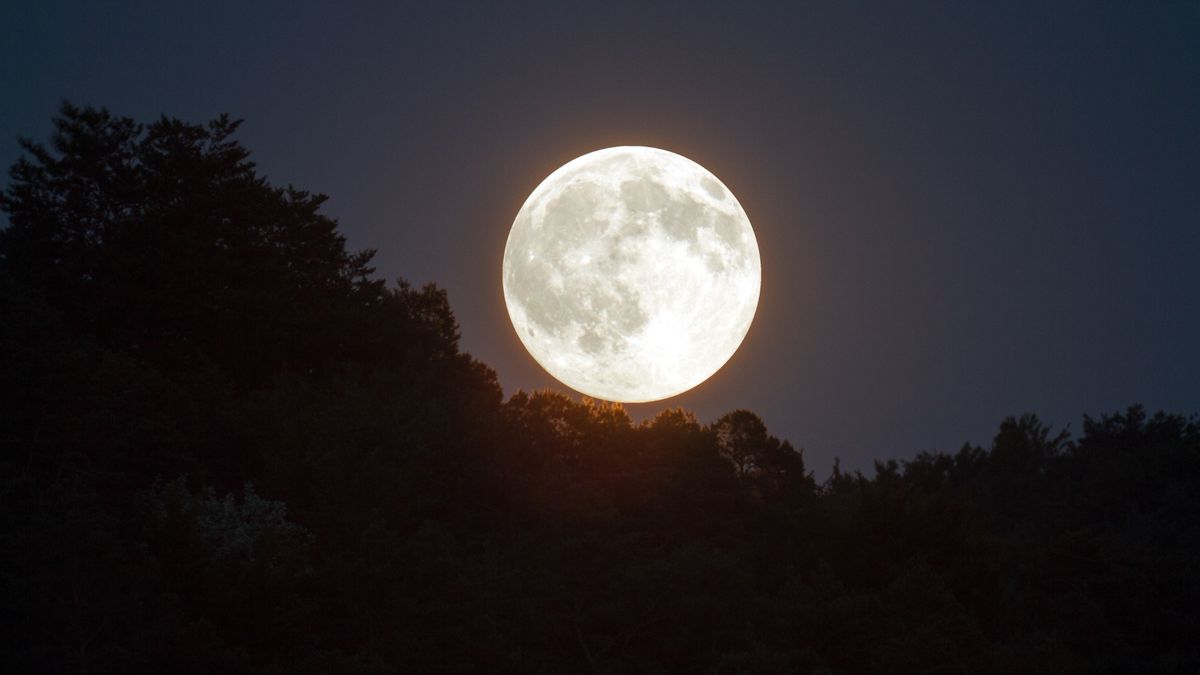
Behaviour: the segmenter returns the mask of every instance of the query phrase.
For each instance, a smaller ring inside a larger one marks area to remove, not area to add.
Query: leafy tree
[[[317,212],[326,198],[289,187],[276,189],[257,174],[248,152],[232,138],[240,123],[224,115],[202,127],[166,117],[147,125],[97,109],[62,104],[50,147],[22,139],[21,146],[28,153],[11,168],[11,182],[0,197],[0,208],[8,214],[9,226],[0,233],[0,264],[17,283],[36,290],[78,330],[97,338],[101,345],[173,370],[202,368],[211,363],[242,383],[256,384],[286,368],[304,371],[340,354],[347,345],[319,326],[321,316],[339,305],[365,305],[381,301],[383,283],[369,279],[371,251],[348,253],[335,221]]]
[[[760,417],[748,410],[737,410],[720,417],[710,428],[715,435],[720,453],[731,462],[737,475],[744,480],[754,483],[762,494],[767,495],[776,493],[785,488],[793,492],[811,491],[813,487],[810,477],[805,471],[802,453],[795,451],[787,441],[781,441],[767,432],[766,426]]]

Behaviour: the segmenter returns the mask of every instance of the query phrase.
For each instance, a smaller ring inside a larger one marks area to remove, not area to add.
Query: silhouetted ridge
[[[459,330],[444,291],[372,279],[371,252],[349,253],[334,221],[319,212],[324,196],[269,185],[257,172],[227,116],[201,126],[166,118],[144,125],[106,111],[63,104],[49,148],[28,142],[0,202],[11,223],[0,235],[0,613],[6,627],[0,658],[8,672],[594,672],[599,673],[1200,672],[1200,583],[1193,569],[1200,556],[1200,427],[1194,419],[1140,409],[1085,420],[1076,439],[1029,415],[1003,420],[992,445],[877,463],[872,477],[835,469],[823,484],[815,483],[800,450],[772,436],[756,413],[737,409],[708,424],[677,408],[635,425],[621,407],[545,390],[502,397],[494,372],[458,349]]]

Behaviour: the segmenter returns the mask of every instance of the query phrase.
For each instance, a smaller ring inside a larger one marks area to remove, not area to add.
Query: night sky
[[[506,392],[557,385],[522,348],[506,317],[499,267],[511,220],[531,190],[561,163],[604,146],[635,144],[671,149],[702,164],[730,187],[750,216],[762,249],[764,279],[758,314],[741,349],[715,377],[684,396],[629,408],[639,418],[665,407],[684,406],[707,422],[736,407],[757,411],[774,433],[805,449],[808,466],[823,477],[837,455],[851,468],[869,469],[871,460],[989,441],[1003,416],[1029,412],[1078,430],[1081,414],[1109,412],[1136,403],[1186,414],[1200,411],[1200,1],[1139,3],[778,3],[575,4],[429,3],[351,9],[330,3],[126,3],[118,10],[91,3],[6,3],[0,17],[0,163],[7,167],[18,157],[17,136],[46,140],[60,100],[99,106],[146,121],[164,113],[198,123],[224,112],[246,119],[239,136],[270,180],[325,193],[351,248],[376,248],[379,274],[444,286],[462,327],[463,347],[495,369]]]

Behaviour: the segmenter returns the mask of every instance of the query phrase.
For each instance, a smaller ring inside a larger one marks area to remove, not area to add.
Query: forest
[[[738,408],[709,423],[678,407],[636,424],[622,407],[547,390],[504,395],[493,370],[460,349],[458,326],[444,290],[377,279],[370,251],[350,251],[318,194],[268,183],[235,137],[239,122],[225,115],[201,126],[166,117],[144,123],[67,102],[46,145],[26,140],[0,199],[9,226],[0,231],[0,664],[11,673],[1196,673],[1200,662],[1200,424],[1195,417],[1131,408],[1084,417],[1077,435],[1053,429],[1031,413],[1000,420],[991,444],[876,463],[871,476],[838,468],[818,483],[801,450],[772,435],[755,412]]]

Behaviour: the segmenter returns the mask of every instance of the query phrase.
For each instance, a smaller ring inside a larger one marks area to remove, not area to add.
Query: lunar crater
[[[743,340],[756,310],[761,278],[759,253],[754,233],[742,207],[714,175],[682,156],[653,148],[625,147],[596,151],[566,164],[535,188],[513,222],[504,257],[503,284],[506,303],[519,337],[536,360],[565,385],[597,398],[626,402],[658,400],[680,393],[705,380],[726,362]]]

